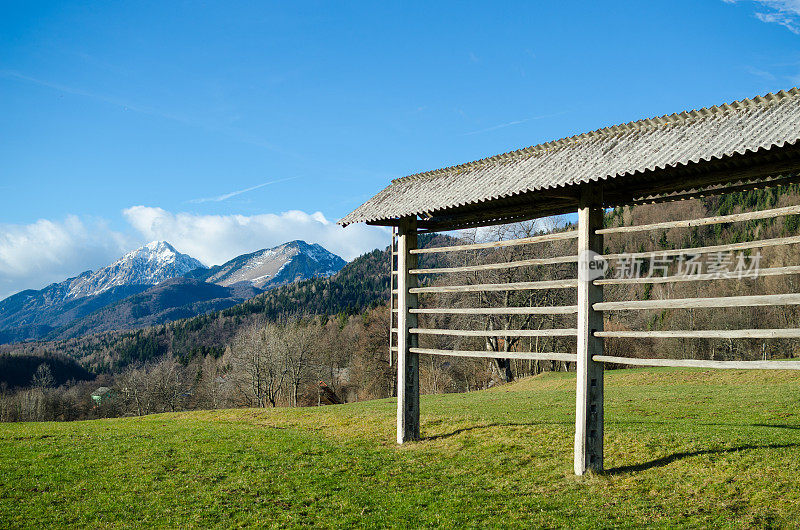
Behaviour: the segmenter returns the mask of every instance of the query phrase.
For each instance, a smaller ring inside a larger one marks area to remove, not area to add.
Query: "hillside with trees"
[[[394,392],[394,371],[389,364],[388,340],[389,252],[377,250],[357,258],[332,277],[305,280],[271,290],[235,306],[209,314],[132,331],[99,333],[67,340],[3,345],[0,352],[13,356],[56,356],[72,359],[110,385],[129,389],[120,393],[113,406],[90,409],[90,414],[108,415],[135,414],[192,408],[321,404],[323,394],[337,402],[386,397]],[[800,314],[795,306],[774,307],[608,312],[605,325],[610,330],[724,329],[798,327]],[[608,236],[605,241],[606,253],[645,252],[714,245],[797,234],[800,216],[792,215],[775,219]],[[749,360],[794,357],[800,349],[797,339],[741,340],[705,339],[607,339],[606,350],[611,355],[634,357],[679,357],[720,360]],[[572,369],[567,363],[520,360],[503,361],[425,356],[420,359],[422,392],[430,393],[471,391],[532,374]],[[798,188],[788,187],[658,205],[645,205],[606,211],[606,226],[625,226],[733,213],[748,209],[765,209],[800,203]],[[698,281],[606,286],[606,301],[800,292],[795,274],[757,278],[748,276]],[[574,305],[574,290],[550,290],[423,295],[419,303],[431,307]],[[466,329],[574,328],[575,315],[458,315],[434,314],[419,316],[422,327]],[[511,351],[574,352],[574,338],[558,336],[486,339],[443,335],[420,336],[421,348]],[[574,252],[573,241],[425,255],[420,266],[456,266],[568,255]],[[422,276],[422,285],[497,283],[575,278],[575,263],[553,265]],[[569,219],[558,224],[525,223],[456,233],[458,241],[494,240],[524,237],[546,230],[570,230]],[[743,252],[740,258],[752,262],[757,255],[761,268],[800,264],[797,246],[781,245]],[[677,260],[655,271],[656,261],[644,261],[640,275],[675,275]],[[451,244],[457,239],[448,235],[421,236],[421,246]],[[611,263],[610,275],[618,274],[619,263]],[[708,267],[713,256],[704,256],[703,267]],[[75,412],[50,418],[75,417]]]
[[[209,355],[219,357],[239,329],[252,324],[295,319],[319,314],[323,320],[334,317],[344,319],[381,305],[388,297],[389,260],[387,251],[376,250],[358,257],[333,276],[325,278],[318,277],[275,288],[237,305],[212,313],[131,331],[111,331],[53,341],[0,345],[0,352],[11,353],[40,354],[44,352],[63,354],[78,361],[95,373],[117,371],[132,363],[144,362],[164,356],[174,357],[185,363],[195,358]],[[184,288],[187,281],[198,283],[196,280],[173,281],[165,287],[153,289],[130,299],[130,303],[113,306],[106,311],[125,312],[132,315],[140,304],[157,304],[160,296],[170,295],[176,287]],[[89,316],[99,322],[105,322],[103,311]],[[228,290],[218,286],[211,286],[219,290]]]

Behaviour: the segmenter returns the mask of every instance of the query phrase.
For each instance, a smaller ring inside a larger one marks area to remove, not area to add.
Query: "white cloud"
[[[54,282],[58,282],[84,271],[106,265],[121,255],[132,243],[123,235],[111,230],[103,220],[70,216],[62,221],[40,220],[28,225],[12,224],[0,224],[0,299],[22,290],[32,288],[39,289]]]
[[[763,22],[770,23],[776,23],[783,26],[792,32],[792,33],[800,35],[800,24],[796,15],[792,16],[781,13],[760,13],[755,13],[756,18]]]
[[[147,240],[167,240],[180,251],[195,257],[208,265],[220,264],[238,255],[273,246],[292,240],[300,239],[310,243],[317,243],[348,260],[376,248],[382,248],[388,245],[390,234],[387,229],[363,225],[351,225],[344,229],[329,220],[320,212],[310,214],[296,209],[278,214],[245,215],[200,215],[188,213],[173,213],[157,207],[135,206],[123,211],[125,218]]]
[[[800,0],[748,0],[770,10],[766,12],[757,12],[753,15],[759,20],[766,23],[775,23],[784,27],[794,33],[800,35]],[[723,0],[724,2],[732,4],[741,2],[743,0]]]
[[[105,220],[71,215],[60,221],[42,219],[30,224],[0,224],[0,300],[24,289],[40,289],[54,282],[60,282],[84,271],[108,265],[129,251],[153,240],[167,240],[177,248],[209,265],[220,264],[238,255],[298,239],[318,244],[348,260],[377,248],[386,248],[391,237],[388,229],[363,225],[351,225],[344,229],[329,220],[320,212],[310,213],[294,210],[281,213],[249,216],[239,215],[198,215],[187,213],[173,213],[157,207],[136,206],[123,210],[124,217],[137,233],[134,237],[112,230]]]

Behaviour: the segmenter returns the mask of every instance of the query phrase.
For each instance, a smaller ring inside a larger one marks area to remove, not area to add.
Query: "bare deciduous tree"
[[[52,388],[55,384],[55,380],[49,365],[44,362],[37,367],[32,379],[32,385],[37,388],[41,389]]]
[[[291,391],[290,396],[290,403],[293,407],[298,405],[298,395],[301,384],[307,381],[311,372],[311,362],[316,356],[320,341],[319,327],[314,325],[304,325],[296,322],[277,329],[276,337],[283,354]]]
[[[279,326],[271,323],[264,326],[255,325],[245,328],[237,334],[231,347],[231,363],[236,386],[242,396],[253,406],[264,407],[277,405],[277,398],[283,387],[287,372],[285,356],[281,354],[281,343]]]

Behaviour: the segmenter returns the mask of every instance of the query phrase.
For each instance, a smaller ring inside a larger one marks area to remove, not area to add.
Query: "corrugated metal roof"
[[[543,190],[681,166],[796,143],[800,138],[800,90],[794,89],[717,106],[617,125],[460,165],[417,174],[393,180],[390,185],[340,221],[342,225],[360,222],[379,221],[434,212],[538,190]]]

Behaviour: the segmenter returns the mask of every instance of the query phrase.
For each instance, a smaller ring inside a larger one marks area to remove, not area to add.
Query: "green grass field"
[[[391,400],[302,409],[208,411],[70,423],[0,424],[0,527],[279,526],[442,526],[446,527],[547,526],[593,527],[656,526],[797,527],[800,516],[800,375],[794,373],[651,369],[606,372],[606,474],[575,477],[572,473],[574,374],[547,374],[488,391],[454,395],[422,396],[422,441],[399,447],[394,444],[395,403]]]

